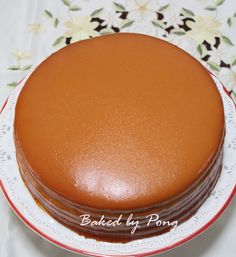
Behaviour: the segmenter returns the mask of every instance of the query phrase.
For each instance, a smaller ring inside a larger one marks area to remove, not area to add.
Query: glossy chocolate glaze
[[[33,195],[48,212],[59,221],[77,231],[106,240],[111,238],[118,242],[122,238],[130,240],[161,233],[164,227],[145,226],[145,216],[157,211],[160,217],[170,221],[176,219],[180,222],[191,216],[204,201],[215,184],[220,173],[222,161],[222,146],[224,135],[224,117],[221,97],[208,73],[195,59],[176,47],[163,41],[147,36],[132,34],[118,34],[79,42],[71,45],[52,55],[35,70],[26,83],[17,102],[14,128],[18,162],[26,184]],[[141,228],[131,236],[129,227],[121,226],[112,229],[105,227],[100,228],[80,227],[78,215],[87,213],[97,220],[102,214],[107,218],[114,218],[123,213],[125,219],[131,212],[140,219]]]

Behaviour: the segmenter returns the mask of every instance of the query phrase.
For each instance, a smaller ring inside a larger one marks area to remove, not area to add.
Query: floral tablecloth
[[[26,75],[43,60],[53,52],[68,44],[84,39],[117,32],[130,32],[143,33],[164,39],[177,45],[185,50],[199,60],[202,64],[219,78],[229,91],[232,97],[236,103],[236,0],[117,0],[113,1],[103,0],[17,0],[0,0],[0,106],[21,79]],[[0,242],[0,257],[9,256],[13,257],[22,256],[62,256],[64,252],[49,245],[24,227],[11,213],[0,195],[0,235],[4,238]],[[222,246],[220,251],[215,245],[210,255],[201,251],[193,243],[193,249],[185,247],[183,252],[180,250],[176,251],[176,255],[165,255],[169,256],[214,256],[222,256],[227,249],[226,257],[232,257],[236,251],[236,246],[229,237],[234,231],[234,238],[236,233],[230,225],[224,242],[231,246],[226,248]],[[236,227],[236,222],[231,218],[232,226]],[[203,241],[198,240],[200,249]],[[22,237],[26,244],[22,245]],[[184,255],[184,251],[188,251],[188,255]],[[21,255],[24,248],[25,255]],[[10,240],[14,238],[14,243]]]
[[[236,99],[236,0],[188,0],[183,1],[171,0],[121,0],[111,1],[67,0],[15,1],[1,0],[1,12],[0,49],[1,53],[0,63],[1,87],[15,87],[20,80],[34,67],[53,52],[66,45],[76,41],[96,36],[118,32],[140,32],[165,39],[183,48],[199,60],[225,84],[235,101]]]

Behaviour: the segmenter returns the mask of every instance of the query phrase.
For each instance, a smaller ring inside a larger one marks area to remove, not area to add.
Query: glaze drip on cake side
[[[220,173],[222,161],[222,146],[224,135],[224,118],[223,107],[220,95],[212,79],[205,69],[192,57],[173,45],[149,36],[122,33],[83,41],[68,46],[53,54],[36,69],[27,81],[17,101],[14,129],[17,157],[23,178],[34,197],[57,219],[81,233],[83,229],[78,225],[75,216],[87,210],[94,216],[136,212],[143,217],[152,209],[171,219],[182,216],[186,218],[196,211],[211,191]],[[103,237],[110,236],[118,240],[121,235],[129,240],[158,233],[158,229],[154,230],[143,228],[143,232],[136,236],[118,229],[111,231],[106,235],[101,231],[84,231],[89,234]],[[173,216],[173,212],[179,204],[181,210]]]

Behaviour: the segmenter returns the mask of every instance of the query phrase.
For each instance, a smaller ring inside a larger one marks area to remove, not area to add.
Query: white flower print
[[[199,44],[200,44],[205,40],[209,43],[211,44],[214,43],[216,37],[221,35],[219,28],[220,28],[220,21],[215,19],[214,17],[208,16],[196,16],[195,18],[194,16],[195,22],[191,21],[186,22],[191,29],[191,30],[187,32],[187,35],[193,38],[196,43]]]
[[[19,61],[25,59],[26,59],[30,58],[31,54],[28,52],[17,49],[11,54],[17,59],[15,60]]]
[[[106,25],[107,25],[108,28],[115,27],[120,27],[122,20],[120,17],[120,13],[111,12],[106,10],[102,12],[99,16],[100,18],[104,20],[102,24],[103,26]]]
[[[28,28],[30,32],[32,32],[36,34],[44,31],[44,26],[42,24],[38,23],[32,23],[34,24],[29,24]]]
[[[82,16],[76,16],[69,20],[64,23],[66,30],[64,34],[67,37],[72,37],[71,43],[72,41],[72,43],[77,41],[80,40],[86,39],[90,37],[94,37],[99,35],[98,31],[93,30],[97,27],[98,23],[96,22],[91,22],[91,17],[89,16],[80,17]]]
[[[127,0],[127,5],[126,7],[128,12],[128,18],[132,20],[143,21],[150,21],[155,19],[157,15],[156,13],[158,9],[157,7],[158,7],[155,1],[151,0],[129,0],[128,2]]]

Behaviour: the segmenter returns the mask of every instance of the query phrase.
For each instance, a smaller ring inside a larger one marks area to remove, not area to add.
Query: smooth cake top
[[[15,138],[21,149],[21,153],[42,183],[56,192],[80,204],[96,208],[121,209],[139,208],[154,204],[178,194],[191,185],[204,171],[216,154],[223,137],[224,119],[222,100],[213,80],[203,66],[191,56],[175,46],[153,37],[136,34],[121,33],[82,41],[70,45],[53,54],[38,66],[27,81],[18,99],[15,120]]]

